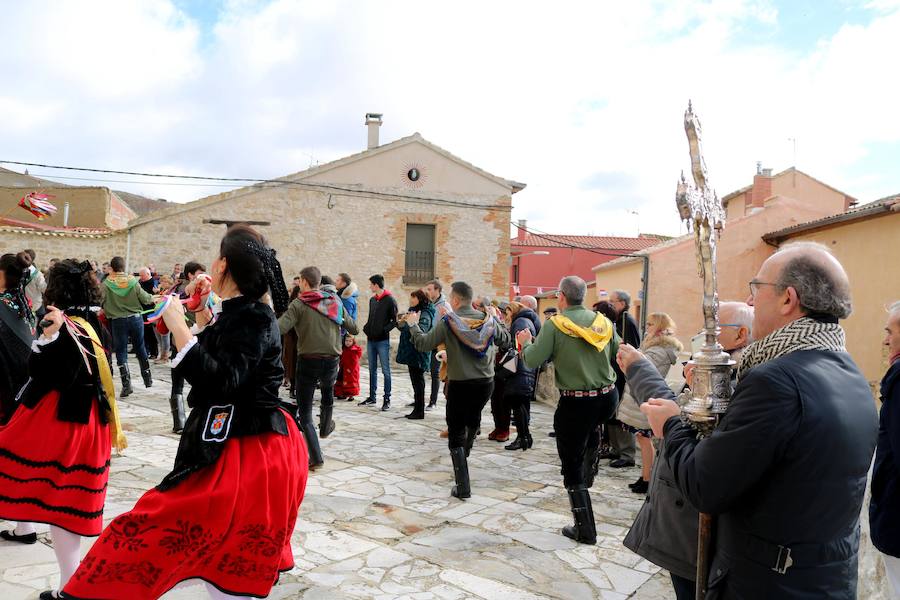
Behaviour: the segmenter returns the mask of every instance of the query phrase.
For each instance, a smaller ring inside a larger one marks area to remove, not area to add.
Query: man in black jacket
[[[859,517],[877,433],[876,413],[867,381],[846,351],[844,331],[837,322],[851,313],[850,284],[842,267],[823,245],[806,242],[787,245],[765,261],[751,283],[748,301],[755,309],[753,328],[758,340],[745,349],[738,370],[738,383],[726,413],[710,436],[698,441],[696,432],[680,418],[680,407],[671,400],[651,399],[641,407],[658,437],[664,437],[666,448],[659,460],[666,460],[673,474],[674,483],[696,509],[717,517],[706,598],[789,599],[856,599],[859,528]]]
[[[601,454],[601,458],[611,458],[610,467],[615,468],[623,468],[635,466],[636,443],[634,434],[624,429],[619,421],[614,418],[607,426],[610,445],[609,453]],[[624,343],[636,348],[641,346],[641,334],[637,323],[630,313],[631,303],[631,296],[625,290],[614,290],[609,295],[609,301],[617,314],[617,318],[614,323],[616,332]],[[616,387],[620,399],[624,397],[624,388],[626,381],[626,376],[614,360],[613,367],[616,374]]]
[[[623,543],[628,548],[649,561],[669,571],[677,600],[695,600],[696,565],[699,513],[672,484],[674,478],[666,460],[655,460],[647,497]],[[675,395],[652,362],[636,349],[627,345],[620,345],[617,358],[620,367],[626,373],[632,397],[640,404],[653,397],[675,399]],[[719,342],[737,364],[744,349],[750,341],[753,315],[753,309],[744,302],[722,302],[719,307],[720,327]],[[664,439],[659,446],[660,456],[665,453]],[[690,385],[691,373],[687,367],[685,373]]]
[[[363,329],[367,337],[367,356],[369,372],[369,396],[358,405],[374,405],[376,401],[378,380],[377,371],[379,362],[384,380],[384,398],[381,410],[386,411],[390,409],[391,389],[390,352],[390,332],[396,327],[398,311],[397,303],[390,291],[385,289],[384,277],[378,273],[369,278],[372,295],[369,302],[369,311],[367,321]]]
[[[881,383],[881,406],[879,434],[871,485],[871,498],[869,515],[872,542],[882,552],[886,573],[895,595],[900,596],[900,301],[891,305],[885,329],[886,333],[884,344],[888,347],[890,366]]]

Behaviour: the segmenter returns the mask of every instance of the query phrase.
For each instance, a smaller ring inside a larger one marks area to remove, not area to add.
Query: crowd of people
[[[183,581],[200,577],[212,598],[264,597],[293,561],[290,543],[309,472],[325,464],[320,441],[336,432],[335,399],[354,401],[360,392],[361,338],[364,334],[370,388],[358,405],[392,410],[392,362],[406,366],[414,394],[407,420],[424,419],[443,394],[454,497],[464,501],[473,494],[468,464],[488,401],[495,425],[487,439],[507,443],[510,451],[532,449],[531,408],[541,381],[551,380],[558,396],[552,427],[573,522],[560,533],[584,545],[598,542],[590,491],[604,459],[612,469],[634,467],[640,450],[641,474],[629,488],[647,496],[623,545],[670,573],[676,598],[695,597],[699,514],[716,516],[706,596],[710,598],[856,598],[860,514],[872,457],[870,524],[892,585],[900,592],[900,326],[900,301],[889,307],[885,340],[892,365],[882,381],[880,426],[868,384],[846,350],[842,321],[851,313],[850,283],[840,264],[824,246],[808,243],[786,245],[761,264],[745,302],[721,302],[719,343],[734,361],[730,407],[711,434],[700,436],[681,413],[698,371],[692,362],[679,363],[683,350],[673,318],[665,312],[649,313],[643,333],[631,313],[631,296],[619,289],[592,306],[585,305],[587,285],[576,275],[561,279],[555,307],[539,316],[535,297],[493,300],[462,281],[433,280],[398,302],[379,273],[368,277],[369,301],[365,323],[359,323],[359,288],[347,272],[330,277],[314,265],[301,269],[288,290],[275,250],[251,227],[239,225],[229,228],[209,269],[195,261],[175,265],[171,274],[161,276],[151,264],[129,274],[121,256],[104,263],[58,258],[42,273],[31,250],[0,256],[0,472],[6,483],[0,497],[0,518],[18,523],[0,537],[16,543],[35,543],[34,523],[48,523],[60,571],[60,588],[42,593],[41,598],[156,598]],[[129,511],[101,527],[112,450],[127,446],[115,401],[134,393],[127,361],[130,343],[145,387],[154,385],[150,360],[170,366],[173,431],[182,437],[172,471]],[[77,560],[81,536],[100,536],[83,560]],[[118,394],[111,375],[114,354],[120,380]],[[391,336],[396,328],[400,339],[392,359]],[[318,424],[313,421],[316,393],[320,396]]]

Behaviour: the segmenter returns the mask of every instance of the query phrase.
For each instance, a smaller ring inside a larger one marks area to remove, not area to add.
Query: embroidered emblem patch
[[[213,406],[209,409],[202,436],[203,441],[224,442],[228,437],[234,408],[233,404],[223,406]]]

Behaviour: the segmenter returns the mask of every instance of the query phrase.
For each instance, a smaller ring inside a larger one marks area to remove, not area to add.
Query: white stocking
[[[30,534],[35,533],[35,527],[33,523],[29,522],[18,522],[14,530],[13,531],[14,535],[21,536]]]
[[[219,590],[214,586],[206,581],[205,584],[209,595],[212,600],[250,600],[250,596],[240,596],[227,594]]]
[[[70,532],[57,526],[51,525],[50,530],[51,538],[54,552],[56,556],[60,570],[60,581],[59,590],[63,589],[68,581],[77,569],[80,561],[79,555],[80,549],[81,536]]]

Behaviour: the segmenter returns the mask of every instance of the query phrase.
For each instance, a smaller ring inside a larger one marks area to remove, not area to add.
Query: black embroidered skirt
[[[111,448],[109,426],[99,419],[99,405],[93,403],[87,424],[59,421],[57,417],[58,392],[52,390],[33,407],[19,406],[8,424],[0,427],[0,518],[13,521],[25,521],[52,524],[82,536],[98,536],[102,529],[102,515],[108,482]]]
[[[290,543],[308,475],[308,456],[306,446],[293,418],[287,418],[288,436],[272,432],[228,439],[219,458],[215,463],[193,473],[165,492],[154,488],[143,495],[132,510],[114,519],[102,533],[63,590],[69,599],[156,599],[182,581],[199,577],[231,595],[267,596],[281,573],[294,567],[294,561]]]

